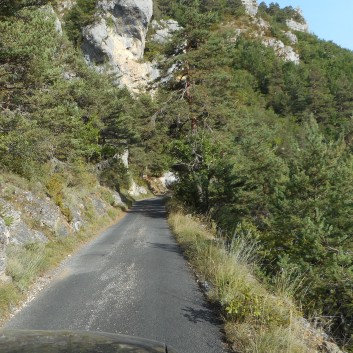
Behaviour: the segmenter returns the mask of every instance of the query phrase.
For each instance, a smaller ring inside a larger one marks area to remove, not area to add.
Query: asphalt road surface
[[[163,199],[157,198],[137,202],[125,218],[109,229],[71,258],[61,273],[27,306],[8,322],[5,328],[52,330],[66,329],[111,332],[142,337],[167,343],[181,353],[213,353],[224,352],[222,340],[221,324],[205,301],[185,260],[168,227]]]

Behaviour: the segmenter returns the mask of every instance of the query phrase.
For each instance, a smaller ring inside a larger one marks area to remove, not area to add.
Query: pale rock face
[[[155,29],[155,33],[152,38],[152,40],[158,43],[164,44],[165,43],[171,38],[173,34],[181,29],[177,21],[170,19],[169,20],[153,21],[152,24],[152,28]]]
[[[137,185],[135,181],[133,179],[130,187],[128,191],[129,195],[133,197],[138,197],[142,195],[146,195],[148,194],[148,190],[145,187]]]
[[[124,167],[128,169],[129,167],[129,150],[127,149],[121,154],[117,154],[113,157],[119,160],[123,163]]]
[[[259,4],[258,6],[257,0],[242,0],[242,2],[245,8],[247,13],[251,16],[253,17],[257,15]]]
[[[127,208],[127,205],[123,202],[121,197],[119,193],[117,192],[113,192],[114,206],[119,206],[123,208]]]
[[[159,178],[160,181],[165,188],[167,188],[171,186],[176,183],[178,179],[177,179],[176,175],[172,172],[165,172],[162,177]]]
[[[159,76],[159,71],[151,63],[145,62],[141,62],[144,53],[146,36],[148,28],[153,12],[153,4],[152,0],[103,0],[98,3],[98,10],[101,14],[95,23],[83,29],[83,35],[84,39],[82,47],[84,53],[87,61],[98,68],[102,69],[102,64],[107,63],[113,71],[118,74],[120,84],[127,87],[132,91],[137,91]]]
[[[127,24],[132,24],[135,26],[138,22],[142,22],[143,26],[147,27],[153,14],[153,0],[102,0],[98,3],[98,7],[106,11],[113,13],[116,18],[120,18]]]
[[[24,192],[18,194],[17,198],[17,202],[19,202],[23,205],[22,210],[24,212],[32,219],[42,226],[46,227],[52,231],[55,235],[60,236],[65,236],[69,235],[71,229],[68,223],[64,220],[61,212],[59,207],[51,202],[50,203],[50,199],[45,200],[48,202],[43,202],[43,199],[38,198],[30,192]],[[44,238],[40,237],[37,241],[46,241]]]
[[[307,23],[303,23],[293,20],[295,19],[291,19],[286,21],[286,24],[291,30],[303,32],[307,32],[309,31],[309,27]]]
[[[287,46],[281,41],[277,39],[273,38],[266,38],[268,39],[263,39],[263,44],[270,47],[274,49],[278,56],[282,58],[286,61],[290,61],[296,63],[294,64],[298,64],[300,63],[300,59],[299,55],[295,52],[293,48],[289,46]]]
[[[286,34],[285,35],[288,37],[292,44],[296,44],[298,41],[298,40],[297,36],[293,33],[289,31],[284,33]]]
[[[4,216],[10,221],[8,225],[1,221],[2,226],[0,227],[1,237],[0,241],[3,247],[6,247],[7,244],[24,244],[36,242],[47,242],[48,240],[42,232],[29,228],[22,218],[22,214],[20,211],[13,209],[15,208],[4,200],[4,199],[0,199],[0,203],[2,210]]]

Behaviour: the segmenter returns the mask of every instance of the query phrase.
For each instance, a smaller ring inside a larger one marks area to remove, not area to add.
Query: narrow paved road
[[[112,227],[74,256],[60,275],[33,301],[11,320],[7,323],[6,328],[29,329],[44,329],[48,330],[65,329],[99,331],[118,333],[142,337],[168,343],[181,353],[214,353],[223,352],[221,329],[220,323],[205,302],[189,268],[172,236],[167,224],[164,202],[161,198],[138,201],[126,217],[119,223]]]

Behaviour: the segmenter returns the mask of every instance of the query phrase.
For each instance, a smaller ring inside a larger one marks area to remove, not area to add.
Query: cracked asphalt
[[[72,257],[63,270],[43,291],[6,324],[5,328],[49,330],[67,329],[118,333],[146,338],[163,342],[173,347],[180,353],[218,353],[225,352],[221,323],[205,301],[192,273],[169,229],[163,199],[155,198],[137,202],[123,220],[110,228]]]

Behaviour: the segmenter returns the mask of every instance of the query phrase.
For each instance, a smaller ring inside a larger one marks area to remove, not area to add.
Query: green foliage
[[[110,166],[107,168],[102,170],[99,177],[100,179],[100,183],[103,185],[118,191],[122,189],[129,189],[130,181],[130,176],[127,169],[121,161],[116,159],[114,159],[110,162]]]
[[[82,28],[92,23],[94,20],[96,9],[97,0],[78,0],[69,12],[65,15],[65,28],[70,39],[76,46],[81,44],[82,40]]]
[[[16,16],[20,10],[26,7],[37,7],[42,6],[51,1],[49,0],[0,0],[0,17]]]
[[[265,2],[261,2],[259,6],[259,13],[261,16],[268,15],[266,17],[271,19],[272,21],[286,25],[286,20],[290,19],[294,19],[295,21],[303,23],[305,21],[301,14],[295,9],[291,6],[287,6],[283,8],[280,7],[278,3],[271,3],[267,6]]]
[[[7,227],[11,226],[11,225],[13,222],[14,221],[13,216],[7,214],[2,205],[0,205],[0,216],[3,220],[5,224]]]
[[[121,152],[128,145],[137,141],[138,136],[135,132],[133,118],[135,106],[132,97],[124,90],[117,88],[114,84],[115,77],[97,73],[87,65],[67,39],[56,32],[52,15],[45,11],[29,7],[18,10],[18,16],[5,18],[0,24],[0,99],[2,107],[0,114],[0,167],[21,175],[29,179],[38,179],[38,175],[46,173],[45,166],[49,160],[58,160],[72,165],[73,169],[68,183],[74,185],[89,183],[90,173],[86,173],[82,164],[95,163]],[[56,201],[70,220],[69,214],[56,193]],[[83,6],[86,10],[89,5],[92,12],[94,7],[85,2]],[[74,168],[82,170],[76,173]]]
[[[56,173],[49,177],[47,181],[46,186],[48,193],[53,200],[55,204],[59,207],[63,215],[66,217],[69,222],[72,220],[72,215],[70,210],[64,203],[64,191],[66,179],[64,175]]]
[[[287,273],[296,273],[308,286],[303,306],[308,315],[332,316],[332,334],[344,345],[353,333],[351,301],[352,267],[352,185],[352,92],[349,82],[353,82],[352,68],[348,63],[352,61],[352,53],[306,33],[298,33],[301,63],[297,65],[277,58],[273,50],[244,35],[233,41],[232,24],[219,26],[219,21],[227,19],[226,1],[193,2],[191,12],[193,20],[182,12],[184,4],[174,2],[173,13],[185,27],[181,37],[171,44],[167,54],[172,54],[169,64],[177,63],[173,78],[160,90],[157,101],[160,106],[156,121],[161,118],[168,129],[164,130],[170,140],[169,152],[173,159],[173,168],[179,178],[174,194],[192,209],[210,214],[217,223],[221,233],[232,234],[239,223],[247,222],[256,229],[254,235],[259,242],[258,252],[262,257],[263,270],[272,283],[280,283],[272,278],[281,269]],[[262,5],[259,12],[273,25],[272,34],[281,39],[288,18],[303,21],[299,13],[290,7],[281,10],[277,4]],[[239,319],[248,315],[254,315],[261,298],[246,291],[229,303],[227,311]],[[185,52],[175,51],[182,39],[187,43]],[[254,313],[242,312],[245,303],[251,303]],[[204,16],[209,10],[214,11],[206,22]],[[163,104],[167,100],[169,109],[164,109]],[[293,295],[300,297],[300,293],[294,291]]]

